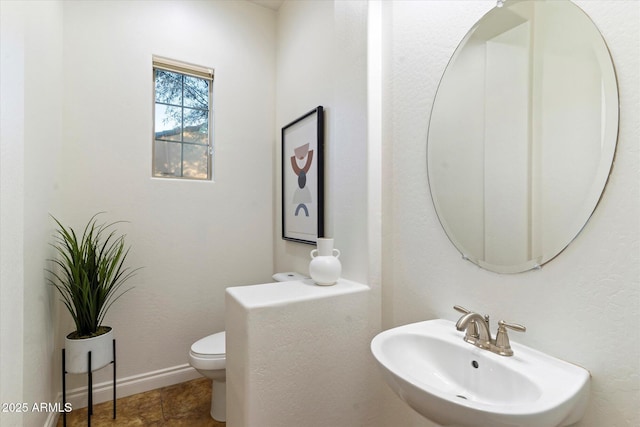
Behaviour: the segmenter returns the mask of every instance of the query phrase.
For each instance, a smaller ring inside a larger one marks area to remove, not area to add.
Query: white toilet
[[[202,375],[212,380],[212,400],[210,413],[213,419],[223,422],[226,421],[226,350],[225,344],[226,336],[225,330],[205,337],[195,342],[191,347],[189,354],[189,363]],[[307,277],[298,273],[288,272],[283,273],[277,273],[273,275],[273,279],[278,282],[307,279]]]
[[[226,421],[226,375],[225,332],[223,331],[205,337],[195,342],[191,347],[189,354],[189,363],[202,375],[212,380],[212,401],[210,413],[215,420],[223,422]]]

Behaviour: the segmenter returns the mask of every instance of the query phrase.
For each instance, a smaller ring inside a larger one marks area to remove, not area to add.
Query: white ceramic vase
[[[317,249],[312,250],[310,254],[312,259],[309,266],[309,274],[316,284],[323,286],[334,285],[341,275],[341,263],[339,259],[340,253],[339,249],[334,249],[334,240],[331,238],[317,238]]]
[[[109,331],[101,335],[95,337],[79,339],[71,339],[65,336],[65,367],[67,373],[88,373],[88,354],[91,350],[91,370],[94,371],[105,366],[113,361],[113,329],[109,327]]]

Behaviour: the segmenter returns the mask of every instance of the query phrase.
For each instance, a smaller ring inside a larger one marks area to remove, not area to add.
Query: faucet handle
[[[464,314],[468,314],[472,312],[471,311],[463,307],[458,305],[454,305],[453,307],[455,310]]]
[[[457,311],[462,313],[464,314],[468,314],[473,312],[461,306],[457,305],[456,304],[453,308]],[[485,314],[484,317],[485,324],[486,322],[488,327],[489,326],[490,316]]]
[[[522,325],[514,323],[509,323],[502,320],[501,319],[498,323],[499,327],[504,327],[520,332],[526,332],[526,327]]]
[[[526,327],[522,325],[514,323],[509,323],[502,320],[498,321],[498,326],[499,325],[495,340],[495,346],[498,354],[505,356],[513,356],[513,351],[510,345],[509,336],[508,338],[507,328],[520,332],[526,332]]]

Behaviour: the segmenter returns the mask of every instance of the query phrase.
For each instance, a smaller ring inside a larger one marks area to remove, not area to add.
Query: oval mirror
[[[466,35],[452,56],[439,85],[432,110],[428,135],[428,177],[433,202],[440,221],[447,235],[464,257],[482,267],[499,273],[515,273],[538,267],[554,258],[577,236],[596,207],[609,175],[616,146],[618,123],[618,91],[613,63],[604,39],[588,16],[570,1],[509,0],[485,14]]]

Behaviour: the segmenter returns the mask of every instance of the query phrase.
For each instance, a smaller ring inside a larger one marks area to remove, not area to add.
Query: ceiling
[[[284,2],[284,0],[248,0],[250,1],[257,4],[270,9],[277,11]]]

